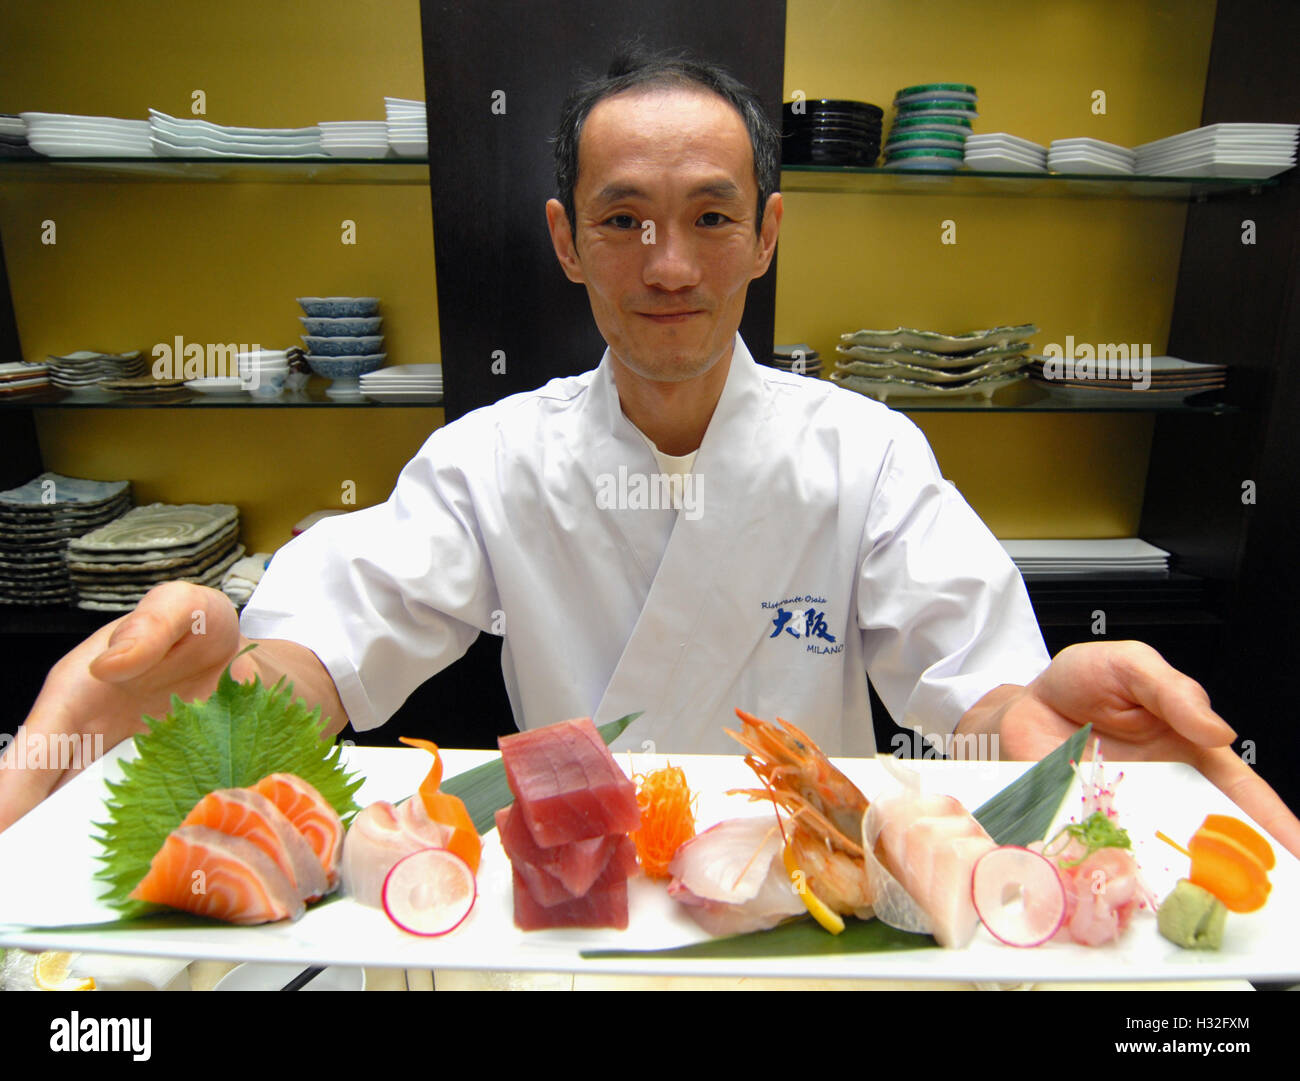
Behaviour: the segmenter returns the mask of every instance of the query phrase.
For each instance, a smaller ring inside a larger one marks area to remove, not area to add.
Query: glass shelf
[[[954,412],[993,413],[1031,413],[1054,412],[1081,413],[1167,413],[1221,415],[1238,412],[1239,407],[1222,399],[1219,391],[1205,391],[1187,395],[1164,392],[1149,395],[1139,392],[1081,390],[1049,385],[1039,381],[1026,378],[994,390],[989,398],[971,396],[961,397],[890,394],[884,404],[903,413]]]
[[[16,180],[45,182],[58,181],[96,182],[121,180],[187,182],[270,182],[332,184],[428,185],[428,157],[413,158],[351,159],[333,157],[310,159],[240,158],[44,157],[40,158],[0,158],[0,182]]]
[[[956,170],[901,170],[844,166],[782,165],[782,190],[788,192],[815,192],[886,195],[1023,196],[1031,195],[1077,198],[1146,198],[1183,201],[1242,191],[1254,193],[1277,184],[1277,178],[1109,176],[1085,174],[1029,173]]]
[[[0,396],[0,408],[147,409],[176,408],[272,409],[277,408],[400,408],[443,409],[443,397],[381,402],[362,397],[341,399],[331,398],[326,393],[327,382],[314,377],[303,390],[283,392],[276,398],[255,398],[243,391],[226,394],[201,393],[185,390],[165,400],[152,400],[143,396],[101,391],[68,391],[56,388]]]

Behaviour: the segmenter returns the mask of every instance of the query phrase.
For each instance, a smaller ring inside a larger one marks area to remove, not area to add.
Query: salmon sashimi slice
[[[306,839],[270,799],[251,789],[218,789],[201,799],[182,822],[181,826],[202,826],[250,841],[271,858],[298,890],[303,901],[313,901],[326,893],[326,877],[323,867]]]
[[[335,889],[340,881],[340,863],[345,832],[341,818],[331,805],[314,786],[296,775],[276,772],[264,778],[252,788],[272,801],[306,839],[324,869],[326,880],[327,892]]]
[[[181,826],[172,832],[152,861],[150,870],[129,896],[133,899],[164,905],[237,924],[258,924],[299,917],[305,906],[296,887],[274,861],[252,841],[203,826]]]
[[[508,782],[536,845],[545,848],[615,833],[628,833],[640,827],[640,814],[634,784],[620,768],[589,718],[580,718],[503,737],[498,741]]]
[[[580,896],[588,891],[605,870],[620,835],[606,835],[542,849],[535,843],[521,813],[517,811],[516,804],[496,811],[495,817],[502,846],[513,865],[526,864],[558,880],[570,896]]]

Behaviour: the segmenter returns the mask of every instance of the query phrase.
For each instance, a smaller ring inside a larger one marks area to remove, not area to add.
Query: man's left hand
[[[1061,651],[1038,677],[1026,687],[1001,686],[988,694],[963,717],[957,732],[997,733],[1000,758],[1022,760],[1039,760],[1085,724],[1091,723],[1105,759],[1179,761],[1193,765],[1290,851],[1300,858],[1300,822],[1275,792],[1231,747],[1236,734],[1210,707],[1208,695],[1197,682],[1168,665],[1155,650],[1141,642],[1082,643]]]

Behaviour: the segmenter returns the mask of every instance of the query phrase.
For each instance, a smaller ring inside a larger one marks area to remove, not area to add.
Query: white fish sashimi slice
[[[996,844],[958,801],[950,796],[923,796],[905,795],[875,800],[863,819],[863,843],[869,891],[875,896],[875,914],[886,924],[908,932],[933,934],[940,945],[951,948],[967,945],[979,922],[970,898],[970,877],[975,861]]]
[[[782,849],[782,834],[774,818],[752,817],[726,820],[701,833],[681,846],[670,863],[669,872],[699,899],[739,905],[755,898],[764,884],[770,865]]]
[[[425,848],[445,846],[450,831],[429,819],[420,799],[415,796],[396,808],[385,800],[370,804],[353,819],[344,840],[341,862],[343,892],[365,905],[381,907],[384,880],[394,865],[405,856]]]

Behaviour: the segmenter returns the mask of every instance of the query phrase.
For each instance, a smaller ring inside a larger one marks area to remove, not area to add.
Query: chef
[[[545,210],[562,271],[585,288],[607,349],[596,370],[502,400],[437,430],[403,471],[387,503],[319,523],[278,553],[241,620],[220,592],[177,582],[155,588],[133,612],[98,632],[54,666],[18,740],[65,732],[103,733],[109,746],[139,730],[141,714],[162,715],[171,696],[204,697],[244,645],[259,645],[233,662],[236,678],[287,679],[329,719],[329,731],[380,726],[427,677],[461,657],[480,632],[504,635],[503,673],[517,724],[529,728],[584,714],[601,723],[641,710],[615,747],[735,754],[724,732],[736,707],[796,721],[830,754],[874,754],[867,673],[896,719],[929,737],[980,736],[1007,758],[1038,758],[1083,724],[1093,722],[1108,758],[1191,761],[1298,855],[1300,822],[1229,747],[1234,737],[1199,686],[1140,643],[1094,643],[1048,658],[1020,577],[997,542],[940,472],[922,434],[903,416],[830,384],[757,366],[737,332],[749,283],[769,268],[782,220],[777,136],[752,93],[714,69],[654,58],[622,68],[569,98],[556,142],[558,195]],[[61,779],[50,770],[0,770],[0,830],[45,796]]]

